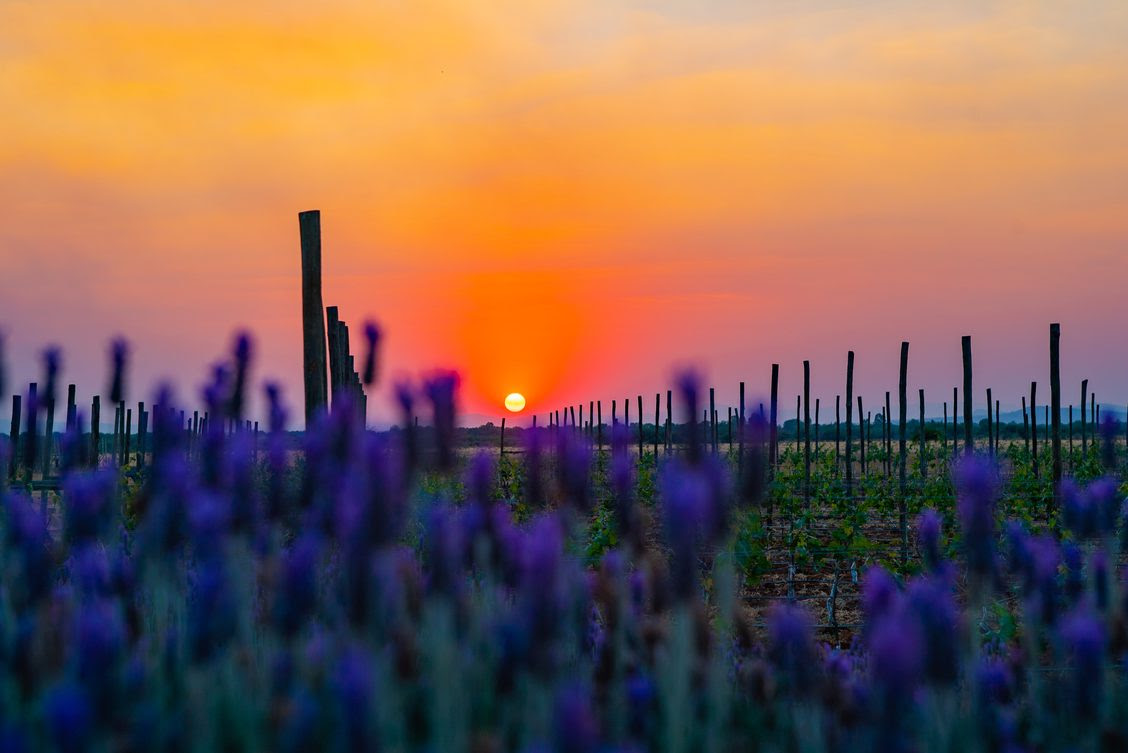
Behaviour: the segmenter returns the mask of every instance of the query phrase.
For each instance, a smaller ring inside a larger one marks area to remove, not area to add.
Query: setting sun
[[[516,413],[524,409],[526,401],[522,394],[514,392],[506,396],[504,403],[506,408],[510,411]]]

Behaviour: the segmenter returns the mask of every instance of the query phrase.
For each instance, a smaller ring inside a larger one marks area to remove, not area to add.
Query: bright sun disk
[[[524,396],[519,393],[515,392],[507,395],[504,401],[505,407],[510,411],[516,413],[524,409],[526,402]]]

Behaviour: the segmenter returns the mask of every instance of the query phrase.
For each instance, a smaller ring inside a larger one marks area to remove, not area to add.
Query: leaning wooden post
[[[1037,426],[1036,415],[1036,382],[1032,381],[1030,390],[1030,419],[1032,455],[1031,458],[1033,475],[1036,480],[1039,476]]]
[[[711,426],[711,448],[714,455],[718,453],[718,439],[716,415],[715,402],[715,387],[709,387],[709,419]]]
[[[739,423],[738,438],[739,449],[738,452],[738,467],[742,468],[743,464],[745,437],[745,385],[744,381],[739,381],[739,400],[738,419]]]
[[[339,310],[338,306],[328,306],[325,310],[327,339],[328,345],[328,359],[331,408],[336,408],[341,401],[342,371],[338,336]]]
[[[845,434],[845,454],[846,496],[852,499],[853,493],[852,446],[852,420],[853,384],[854,352],[849,350],[847,362],[846,389],[845,401],[846,411]]]
[[[672,417],[672,389],[666,390],[666,408],[665,435],[666,451],[668,455],[672,450],[672,428],[673,424]]]
[[[803,387],[803,436],[804,478],[804,501],[809,505],[810,497],[811,451],[811,440],[810,379],[810,360],[804,360],[803,365],[804,380]]]
[[[91,414],[91,452],[90,457],[92,466],[97,467],[99,463],[101,451],[100,420],[100,396],[96,395],[92,397]]]
[[[54,419],[55,399],[54,390],[49,387],[47,391],[52,394],[46,394],[46,403],[44,437],[44,442],[41,474],[45,480],[50,474],[53,449]]]
[[[68,396],[67,401],[66,421],[65,426],[68,431],[74,428],[75,423],[77,419],[76,388],[76,384],[69,384],[67,392]]]
[[[127,408],[125,413],[126,417],[124,427],[123,441],[122,462],[123,466],[127,464],[130,452],[130,442],[132,430],[132,408]]]
[[[1083,462],[1087,455],[1086,409],[1088,403],[1087,399],[1088,383],[1088,379],[1083,379],[1081,383],[1080,424],[1080,430]]]
[[[22,406],[22,396],[15,392],[12,396],[12,404],[9,437],[9,448],[10,454],[9,458],[8,477],[10,481],[15,481],[19,468],[19,441]]]
[[[597,421],[596,425],[597,439],[597,451],[602,453],[603,435],[602,410],[602,403],[601,400],[596,402],[597,412]]]
[[[137,463],[138,467],[143,467],[145,459],[145,447],[148,424],[148,412],[145,411],[143,402],[139,402],[138,407],[138,431],[137,454]]]
[[[770,465],[773,475],[779,461],[778,444],[778,388],[779,364],[772,364],[771,375],[770,418],[770,444],[769,451]]]
[[[503,416],[501,420],[500,435],[499,452],[499,456],[504,456],[505,452],[505,436],[506,418]]]
[[[971,338],[968,334],[962,337],[963,374],[964,426],[964,436],[965,451],[970,454],[974,451],[973,427],[972,422],[972,380],[973,382]]]
[[[303,331],[305,410],[306,428],[312,428],[316,416],[325,410],[327,402],[326,365],[326,334],[321,285],[321,234],[319,209],[299,213],[299,224],[301,248]]]
[[[644,436],[643,432],[644,426],[643,403],[643,398],[641,395],[637,395],[638,419],[638,450],[639,460],[642,460],[644,452]]]

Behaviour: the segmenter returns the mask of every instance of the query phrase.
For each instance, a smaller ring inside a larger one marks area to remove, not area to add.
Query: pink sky
[[[522,390],[538,413],[571,402],[644,395],[647,409],[680,363],[700,366],[728,406],[743,378],[751,395],[766,395],[771,362],[780,362],[784,416],[793,410],[804,358],[812,360],[814,392],[830,405],[843,388],[846,350],[856,350],[858,390],[873,405],[896,385],[899,342],[911,341],[909,388],[923,387],[935,410],[960,380],[959,336],[974,336],[977,406],[987,385],[1011,408],[1033,378],[1048,398],[1048,323],[1062,322],[1065,400],[1074,403],[1083,376],[1105,404],[1128,402],[1127,277],[1128,273],[1128,8],[1122,3],[830,3],[670,2],[560,2],[552,0],[278,3],[115,1],[0,4],[0,198],[6,211],[0,230],[0,325],[7,334],[10,382],[27,386],[46,343],[63,345],[67,380],[78,382],[80,401],[105,388],[107,342],[124,332],[136,347],[133,399],[146,399],[157,378],[172,378],[193,401],[207,370],[240,326],[257,333],[259,374],[280,378],[296,417],[301,404],[298,210],[323,210],[325,300],[353,324],[374,316],[386,329],[389,375],[416,375],[441,365],[462,371],[466,411],[500,416],[505,393]],[[373,423],[387,419],[386,382],[369,409]]]

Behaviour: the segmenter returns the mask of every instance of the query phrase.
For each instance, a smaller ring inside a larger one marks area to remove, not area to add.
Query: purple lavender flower
[[[86,693],[78,686],[68,683],[56,686],[48,691],[44,700],[44,717],[52,738],[61,753],[81,753],[89,749],[94,725],[93,713]]]
[[[1065,567],[1065,593],[1068,604],[1075,604],[1083,595],[1085,588],[1085,581],[1083,569],[1083,554],[1080,548],[1073,542],[1065,542],[1061,547],[1062,557]]]
[[[363,650],[355,648],[346,652],[338,663],[334,678],[334,689],[342,724],[340,728],[343,741],[343,749],[355,753],[372,750],[374,746],[370,725],[372,717],[373,675],[370,658]]]
[[[958,614],[949,583],[944,577],[917,578],[910,583],[906,593],[905,604],[918,623],[922,640],[924,677],[930,682],[940,685],[953,685],[958,677],[959,656],[957,652],[959,628]]]
[[[993,463],[983,458],[970,454],[961,459],[955,470],[955,481],[958,492],[958,511],[963,532],[966,557],[969,570],[974,574],[981,577],[989,576],[993,571],[995,560],[994,556],[995,512],[998,490],[997,473]]]
[[[110,700],[112,689],[113,671],[124,651],[125,632],[120,615],[113,603],[107,600],[94,600],[79,611],[75,628],[75,645],[77,657],[77,676],[99,703]]]
[[[1031,558],[1031,565],[1027,582],[1024,590],[1027,594],[1033,614],[1043,623],[1047,625],[1053,624],[1056,619],[1059,598],[1058,593],[1057,572],[1061,559],[1061,551],[1056,541],[1049,537],[1042,536],[1030,539],[1028,545]]]
[[[591,510],[591,472],[592,456],[591,449],[587,442],[571,431],[560,431],[556,433],[557,439],[557,476],[559,487],[567,503],[581,515],[588,515]]]
[[[320,543],[315,534],[305,534],[298,538],[282,558],[280,582],[275,592],[274,615],[275,623],[284,636],[293,637],[313,613],[317,603],[317,566],[319,557]]]
[[[423,538],[424,560],[428,577],[428,588],[431,592],[455,597],[460,591],[462,584],[462,565],[465,553],[461,527],[451,506],[440,502],[433,505],[426,515]]]
[[[365,322],[364,329],[364,334],[367,347],[364,367],[363,372],[363,381],[366,386],[372,385],[376,381],[377,365],[377,352],[382,333],[380,329],[376,323],[370,320]]]
[[[899,595],[898,585],[892,575],[886,570],[878,565],[868,569],[863,577],[862,590],[863,613],[866,621],[867,629],[874,625],[891,611],[897,602]]]
[[[919,547],[924,561],[929,570],[936,573],[942,568],[943,560],[941,545],[942,519],[936,510],[928,508],[921,513],[918,525],[918,537]]]
[[[1124,500],[1119,491],[1118,479],[1111,475],[1106,475],[1089,483],[1086,489],[1086,493],[1097,520],[1097,527],[1100,534],[1105,535],[1115,532]]]
[[[806,695],[814,689],[818,664],[813,637],[813,623],[807,611],[799,606],[780,603],[773,607],[768,618],[768,654],[785,689],[793,694]]]
[[[1100,527],[1100,515],[1094,506],[1092,497],[1081,488],[1071,479],[1064,479],[1061,484],[1060,489],[1064,523],[1078,538],[1085,539],[1096,536]]]
[[[555,515],[543,515],[534,520],[524,540],[521,592],[525,602],[525,615],[532,644],[539,649],[548,650],[560,629],[565,610],[564,604],[562,571],[563,561],[563,528]]]
[[[687,428],[689,433],[688,456],[690,463],[696,463],[701,459],[702,455],[701,437],[699,436],[698,423],[700,386],[701,380],[699,375],[692,371],[685,371],[678,375],[676,379],[677,388],[684,406],[687,413]]]
[[[36,605],[49,593],[54,577],[50,551],[52,542],[46,519],[30,500],[20,494],[10,494],[7,498],[7,533],[8,543],[16,553],[19,566],[18,576],[11,581],[13,603],[18,607],[28,607]]]
[[[1007,663],[1001,659],[991,656],[985,656],[980,661],[976,671],[976,680],[978,703],[981,708],[987,708],[1002,704],[1009,703],[1013,690],[1013,678]]]
[[[281,400],[281,388],[279,384],[275,382],[267,382],[264,388],[268,403],[268,430],[272,433],[279,433],[285,430],[287,419],[287,412]]]
[[[111,379],[109,391],[111,405],[116,405],[125,399],[125,374],[129,348],[127,342],[122,338],[117,338],[111,344]]]
[[[70,474],[64,482],[64,492],[65,538],[72,546],[84,543],[100,536],[106,529],[116,501],[117,489],[117,477],[115,472],[110,469],[100,469],[88,473]]]
[[[207,662],[220,652],[235,633],[237,605],[224,563],[217,561],[209,560],[199,564],[190,574],[190,584],[187,619],[188,645],[191,657],[197,662]]]
[[[591,707],[588,691],[578,686],[569,686],[559,692],[556,699],[554,718],[554,753],[595,753],[598,749],[600,737],[598,721]]]
[[[767,485],[767,454],[765,450],[770,435],[765,417],[760,412],[753,412],[744,427],[745,449],[745,456],[742,461],[739,496],[742,504],[749,505],[757,505],[762,501]]]
[[[1084,719],[1093,719],[1099,715],[1103,688],[1102,682],[1106,640],[1105,628],[1099,616],[1083,606],[1068,616],[1062,625],[1061,634],[1069,650],[1073,667],[1073,693],[1072,700],[1075,712]]]
[[[710,490],[708,482],[704,475],[677,462],[672,461],[662,468],[660,477],[665,536],[671,551],[671,579],[675,597],[685,601],[693,600],[697,592],[698,574],[698,550],[703,536],[703,532],[710,519]]]
[[[900,717],[907,704],[911,702],[914,691],[921,678],[924,665],[924,652],[919,628],[913,619],[898,609],[877,621],[871,630],[868,642],[869,652],[869,665],[873,683],[886,716]]]

